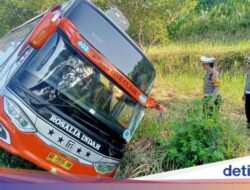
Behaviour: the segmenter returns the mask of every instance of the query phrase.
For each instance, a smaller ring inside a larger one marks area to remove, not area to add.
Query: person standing
[[[220,76],[219,72],[214,69],[214,65],[215,59],[214,57],[210,57],[202,56],[200,59],[203,65],[203,67],[206,72],[205,76],[204,77],[204,98],[203,109],[205,117],[210,117],[210,118],[214,116],[216,117],[218,115],[221,103],[220,89]]]
[[[245,101],[245,110],[247,121],[247,128],[250,128],[250,55],[248,58],[247,71],[247,75],[245,87],[243,98],[243,101]]]

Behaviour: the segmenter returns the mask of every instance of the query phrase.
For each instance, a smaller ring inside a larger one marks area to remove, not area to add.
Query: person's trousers
[[[250,128],[250,94],[246,94],[245,97],[245,110],[247,121],[247,122]]]

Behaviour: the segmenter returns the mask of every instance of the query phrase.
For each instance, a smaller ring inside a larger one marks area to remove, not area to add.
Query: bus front
[[[51,30],[52,26],[41,29],[48,21],[48,13],[44,15],[29,36],[24,40],[20,55],[23,59],[17,63],[17,68],[10,76],[1,91],[0,103],[1,107],[0,114],[0,125],[9,138],[8,142],[0,140],[0,146],[10,152],[20,156],[49,171],[62,175],[74,174],[72,175],[101,176],[112,177],[125,150],[128,143],[143,117],[145,108],[158,106],[149,95],[155,76],[155,70],[146,57],[126,34],[119,29],[107,16],[92,4],[83,0],[76,0],[69,3],[66,8],[60,6],[51,12],[50,22],[57,22],[57,26],[46,38],[41,45],[35,45],[37,37],[41,37],[46,28]],[[56,14],[58,22],[54,20]]]

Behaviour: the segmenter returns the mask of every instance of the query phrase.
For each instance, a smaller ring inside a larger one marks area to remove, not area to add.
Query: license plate
[[[70,170],[73,166],[73,164],[69,161],[68,161],[65,159],[56,154],[52,153],[51,153],[47,156],[46,160],[47,160],[67,170]]]

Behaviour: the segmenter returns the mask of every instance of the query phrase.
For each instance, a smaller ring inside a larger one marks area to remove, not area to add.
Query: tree
[[[195,8],[196,0],[129,0],[94,0],[92,1],[102,8],[107,9],[109,5],[114,5],[118,7],[124,14],[129,20],[131,25],[128,32],[133,39],[136,40],[141,47],[147,46],[149,47],[154,44],[161,43],[168,41],[168,33],[167,28],[175,19],[185,15]],[[67,0],[0,0],[0,36],[14,27],[20,24],[45,10],[55,3],[60,3]]]
[[[113,5],[117,6],[124,14],[129,20],[131,25],[128,31],[131,37],[136,40],[141,47],[146,46],[144,45],[150,46],[159,43],[165,42],[168,40],[167,27],[176,17],[187,14],[190,10],[194,9],[196,4],[196,0],[135,0],[131,1],[127,0],[94,0],[95,3],[103,8],[107,8],[108,6]]]
[[[48,8],[55,3],[62,2],[65,0],[13,0],[0,0],[0,26],[1,24],[0,32],[0,36],[1,36],[6,32],[13,28],[13,27],[17,26],[21,24],[25,21],[40,13]]]

